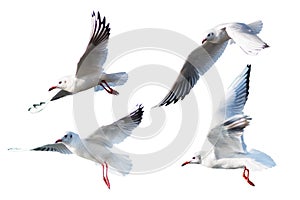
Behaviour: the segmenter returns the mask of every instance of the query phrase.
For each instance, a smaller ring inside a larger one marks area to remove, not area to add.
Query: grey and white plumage
[[[266,43],[261,40],[257,35],[261,30],[263,25],[261,21],[257,21],[250,24],[238,23],[229,23],[220,25],[210,30],[206,38],[202,41],[202,45],[197,48],[190,53],[180,72],[180,73],[168,94],[165,97],[157,106],[166,106],[172,103],[176,103],[179,99],[183,100],[197,82],[200,77],[208,71],[219,58],[223,53],[229,41],[233,42],[240,46],[243,51],[250,55],[255,55],[261,50],[265,48],[269,47]]]
[[[73,132],[67,132],[62,138],[58,140],[54,143],[45,145],[35,148],[31,149],[33,151],[47,151],[58,152],[64,154],[71,154],[73,153],[83,158],[93,161],[102,165],[103,166],[106,164],[120,174],[125,175],[129,173],[132,167],[132,163],[128,155],[121,154],[115,153],[112,150],[113,145],[122,142],[124,139],[132,134],[132,132],[141,122],[143,114],[143,106],[139,105],[137,109],[128,115],[120,119],[109,125],[104,126],[100,127],[87,137],[86,138],[82,138],[77,134]],[[19,150],[21,149],[15,148],[11,148],[11,150]],[[107,183],[109,188],[109,183]]]
[[[97,14],[94,11],[92,14],[92,30],[91,37],[86,50],[78,62],[76,71],[75,75],[66,76],[58,80],[58,83],[50,88],[49,91],[56,89],[60,89],[57,93],[42,105],[35,104],[35,106],[31,106],[28,110],[33,113],[43,110],[50,101],[53,101],[69,95],[72,95],[85,90],[92,88],[96,91],[105,89],[107,91],[112,94],[118,94],[118,92],[109,87],[112,87],[122,85],[126,82],[128,78],[128,74],[125,72],[120,72],[116,73],[108,74],[104,72],[103,66],[106,60],[108,52],[107,46],[109,38],[110,32],[110,24],[106,22],[106,18],[101,19],[100,13],[98,11]]]
[[[215,168],[227,168],[229,169],[242,168],[246,166],[253,170],[258,170],[272,167],[276,165],[272,158],[263,152],[253,149],[248,151],[244,139],[244,128],[248,126],[251,118],[243,113],[244,106],[247,100],[249,92],[249,84],[251,67],[249,64],[229,87],[225,100],[221,105],[216,114],[224,116],[223,120],[210,130],[200,152],[196,153],[192,160],[184,163],[183,165],[188,164],[201,164],[208,167]]]

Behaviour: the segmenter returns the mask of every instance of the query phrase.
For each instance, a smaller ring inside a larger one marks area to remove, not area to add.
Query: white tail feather
[[[249,151],[247,157],[251,158],[254,162],[248,163],[247,167],[248,166],[253,170],[257,170],[269,168],[274,167],[276,164],[272,158],[268,155],[258,150],[253,149]]]
[[[258,20],[258,21],[253,22],[247,25],[253,30],[251,31],[254,31],[254,34],[259,34],[262,29],[263,25],[262,21]]]
[[[111,167],[117,172],[123,175],[128,175],[132,168],[132,162],[129,157],[129,156],[121,154],[113,154],[113,153],[108,157],[110,158],[106,161],[109,165]]]
[[[128,78],[128,74],[125,72],[120,72],[116,73],[108,74],[103,74],[101,78],[101,80],[105,80],[108,84],[111,88],[112,87],[123,85],[127,82]],[[99,85],[98,85],[94,87],[95,92],[103,90],[103,87]]]

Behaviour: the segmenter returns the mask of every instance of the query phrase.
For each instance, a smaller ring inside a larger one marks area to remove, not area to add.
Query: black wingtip
[[[138,107],[135,112],[143,114],[144,110],[143,111],[144,107],[142,104],[137,104],[137,108]]]
[[[99,10],[97,13],[97,18],[100,22],[101,20],[101,18]],[[105,16],[104,19],[105,21]]]
[[[250,84],[250,78],[251,68],[251,64],[248,64],[247,67],[248,69],[246,73],[246,81],[247,81],[246,85],[247,93],[247,97],[246,98],[248,99]]]
[[[264,43],[263,49],[271,47],[266,43]]]
[[[101,17],[99,10],[96,14],[93,10],[92,16],[94,21],[93,24],[93,33],[92,31],[91,37],[89,43],[93,43],[95,46],[108,39],[110,34],[110,30],[109,23],[106,22],[106,17],[104,16],[102,20]]]
[[[130,114],[131,119],[136,123],[139,124],[141,123],[142,117],[144,112],[143,108],[145,107],[141,104],[138,104],[137,106],[138,108]]]
[[[248,68],[247,75],[248,75],[247,79],[249,79],[252,66],[250,65],[252,64],[248,64],[247,67]]]
[[[251,69],[251,64],[247,64],[247,68],[248,68],[250,72]]]

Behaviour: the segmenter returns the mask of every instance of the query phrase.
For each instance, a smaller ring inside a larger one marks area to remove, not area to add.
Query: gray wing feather
[[[135,111],[113,123],[109,125],[103,126],[99,128],[92,134],[87,138],[85,140],[89,142],[96,143],[105,144],[111,148],[112,144],[119,143],[122,141],[132,133],[133,129],[134,129],[141,123],[143,112],[143,106],[140,105]]]
[[[223,102],[224,107],[223,107],[218,111],[222,113],[226,112],[225,113],[225,119],[227,119],[234,116],[234,115],[243,114],[243,110],[246,102],[248,98],[249,92],[250,75],[251,69],[251,65],[247,65],[240,75],[234,80],[230,86],[226,95],[226,99],[224,104]]]
[[[208,71],[223,53],[227,45],[228,41],[220,44],[215,44],[207,42],[202,45],[191,52],[183,66],[177,79],[169,92],[161,102],[156,106],[161,106],[165,105],[166,106],[172,103],[176,103],[179,99],[184,100],[185,96],[189,94],[190,90],[192,89],[199,79],[201,74],[202,75]]]
[[[85,52],[77,64],[76,77],[79,78],[89,74],[98,73],[102,71],[102,66],[104,63],[106,59],[107,55],[107,45],[110,33],[110,30],[109,23],[106,24],[106,20],[105,16],[101,21],[100,13],[98,12],[97,11],[97,16],[94,11],[92,14],[93,21],[92,32],[92,34],[86,50]]]
[[[215,157],[218,159],[222,158],[231,157],[238,154],[243,154],[247,153],[246,145],[244,141],[243,132],[244,134],[244,128],[249,125],[249,120],[250,122],[251,118],[245,115],[237,115],[230,119],[229,119],[222,124],[218,126],[211,130],[207,137],[207,140],[211,143],[214,150]]]
[[[53,101],[61,98],[72,94],[72,93],[69,92],[64,90],[60,90],[56,95],[52,97],[50,101]]]
[[[57,143],[53,144],[49,144],[42,146],[32,149],[30,150],[35,151],[49,151],[58,152],[64,154],[72,154],[72,152],[62,143]]]
[[[256,21],[252,23],[248,24],[248,28],[249,26],[253,32],[253,34],[259,34],[263,27],[263,25],[262,21],[258,20],[259,21]]]

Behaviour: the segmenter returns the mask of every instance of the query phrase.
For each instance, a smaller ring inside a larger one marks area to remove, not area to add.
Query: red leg
[[[98,84],[100,85],[110,94],[118,95],[119,93],[115,90],[111,88],[105,80],[103,80]],[[102,84],[103,83],[105,84]]]
[[[110,189],[110,184],[108,176],[108,165],[105,161],[106,171],[106,175],[105,179],[106,177],[106,182],[109,189]]]
[[[111,91],[106,88],[102,83],[98,84],[103,87],[106,91],[106,92],[111,93]]]
[[[105,162],[105,166],[103,163],[102,166],[103,171],[102,169],[103,175],[103,179],[108,188],[110,189],[110,184],[107,176],[108,168],[107,164]],[[105,173],[104,167],[105,168],[106,166],[106,175],[104,175]]]
[[[252,186],[255,186],[253,182],[249,180],[249,169],[246,168],[246,166],[244,166],[243,177],[247,182],[249,184]]]

